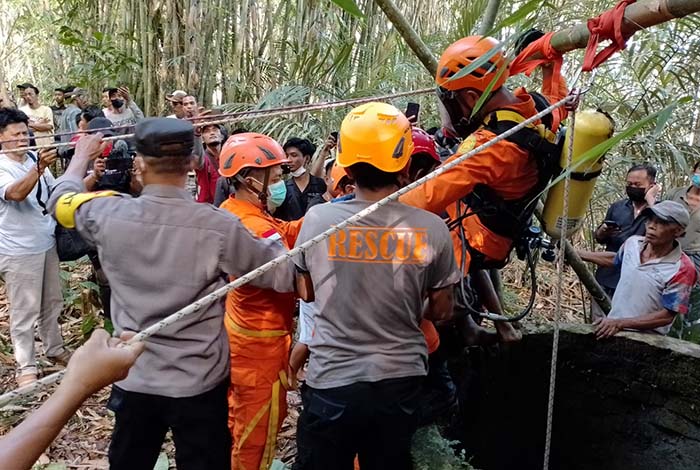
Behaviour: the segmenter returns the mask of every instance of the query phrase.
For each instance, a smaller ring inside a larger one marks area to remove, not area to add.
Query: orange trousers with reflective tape
[[[286,391],[286,377],[283,384],[279,374],[286,374],[291,340],[290,335],[280,337],[262,338],[247,337],[235,331],[225,322],[229,336],[231,369],[231,383],[229,393],[229,425],[232,435],[232,470],[267,470],[275,456],[277,434],[287,414]]]

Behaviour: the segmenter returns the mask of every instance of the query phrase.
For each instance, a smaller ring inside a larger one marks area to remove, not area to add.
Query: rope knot
[[[597,17],[589,19],[587,24],[590,35],[582,66],[582,71],[589,72],[604,62],[615,53],[626,48],[626,43],[633,33],[623,35],[622,28],[626,6],[636,2],[636,0],[620,0],[620,2],[613,8],[603,13]],[[597,47],[601,40],[610,40],[611,44],[596,54]]]

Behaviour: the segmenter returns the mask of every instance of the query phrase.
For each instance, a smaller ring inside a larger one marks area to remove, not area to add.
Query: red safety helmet
[[[437,162],[440,163],[441,161],[436,149],[436,144],[432,136],[422,129],[413,126],[412,131],[412,137],[414,145],[414,149],[412,155],[423,153],[427,154]]]

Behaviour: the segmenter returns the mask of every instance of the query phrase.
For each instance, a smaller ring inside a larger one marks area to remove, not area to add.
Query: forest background
[[[265,108],[387,94],[430,87],[434,81],[378,6],[379,0],[91,0],[0,0],[0,94],[12,93],[18,101],[16,84],[30,81],[41,89],[42,104],[52,104],[52,89],[71,84],[89,89],[93,103],[99,104],[102,87],[126,85],[146,115],[166,115],[165,94],[181,88],[194,94],[202,105],[230,111]],[[601,108],[612,116],[619,132],[677,101],[683,102],[658,126],[652,122],[611,150],[589,207],[585,229],[576,236],[576,245],[592,248],[591,231],[601,222],[610,203],[624,196],[624,174],[631,164],[649,162],[659,168],[659,180],[665,189],[687,184],[691,168],[700,158],[700,33],[700,19],[696,14],[635,33],[624,50],[599,67],[594,86],[586,97],[585,107]],[[582,22],[615,5],[612,0],[393,0],[436,58],[447,45],[461,36],[487,31],[500,40],[510,41],[529,27],[555,32]],[[104,393],[76,419],[50,452],[51,461],[93,462],[101,469],[111,422],[96,406],[104,401]],[[66,309],[64,329],[70,344],[77,345],[100,321],[93,304],[95,286],[86,267],[72,262],[62,268]],[[290,136],[306,137],[320,145],[328,134],[337,129],[347,109],[339,109],[256,120],[240,124],[253,131],[268,133],[282,142]],[[534,322],[550,321],[554,310],[555,271],[542,263]],[[506,302],[513,311],[525,303],[528,293],[523,264],[515,262],[504,271]],[[582,321],[588,301],[570,269],[565,274],[566,287],[563,317],[565,321]],[[0,367],[10,370],[13,363],[7,325],[7,304],[0,285]],[[423,127],[438,125],[434,95],[397,99],[393,103],[402,110],[410,100],[420,102]],[[583,51],[566,54],[563,72],[571,81],[580,69]],[[538,89],[538,78],[512,77],[508,83]],[[0,433],[21,418],[22,413],[0,418]],[[11,374],[0,374],[0,390],[13,388]]]

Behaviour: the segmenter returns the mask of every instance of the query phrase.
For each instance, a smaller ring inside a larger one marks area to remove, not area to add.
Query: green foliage
[[[71,78],[71,82],[83,87],[90,87],[93,83],[114,84],[118,77],[123,77],[137,71],[141,64],[137,59],[126,54],[112,37],[97,31],[86,37],[81,31],[65,25],[59,28],[58,35],[58,42],[76,55],[79,59],[68,67],[67,74]]]
[[[418,429],[413,438],[412,449],[412,455],[415,470],[475,470],[467,461],[463,450],[457,453],[455,451],[456,441],[450,441],[442,437],[436,425],[431,425]]]
[[[360,18],[364,18],[364,16],[354,0],[330,0],[334,3],[352,15]]]

